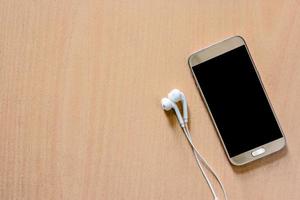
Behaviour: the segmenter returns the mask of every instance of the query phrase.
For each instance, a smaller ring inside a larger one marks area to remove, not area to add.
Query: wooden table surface
[[[195,144],[220,176],[227,190],[230,200],[300,200],[300,29],[300,1],[205,1],[197,0],[175,1],[153,0],[149,1],[73,0],[54,1],[2,0],[0,4],[0,192],[0,200],[22,199],[26,200],[57,199],[77,200],[81,199],[122,200],[153,200],[212,199],[207,186],[196,165],[190,148],[173,114],[167,114],[160,108],[160,99],[174,87],[185,92],[189,104],[190,124]],[[246,40],[287,139],[288,148],[276,154],[243,167],[233,167],[229,163],[204,105],[196,88],[187,63],[188,57],[192,52],[233,35],[242,35]]]

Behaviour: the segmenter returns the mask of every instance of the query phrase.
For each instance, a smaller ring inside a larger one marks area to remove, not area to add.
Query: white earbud
[[[188,141],[193,150],[194,155],[198,166],[202,173],[211,191],[214,198],[214,200],[219,200],[216,193],[214,188],[209,178],[203,168],[204,167],[209,170],[216,179],[218,183],[219,183],[222,190],[223,191],[225,200],[227,200],[227,196],[223,185],[219,178],[214,171],[208,164],[206,160],[204,159],[196,148],[192,141],[192,137],[187,124],[188,120],[188,116],[187,103],[184,93],[177,89],[174,89],[168,94],[168,98],[163,98],[161,101],[162,108],[166,111],[173,109],[176,114],[177,118]],[[182,101],[183,113],[183,118],[176,103],[180,101]]]
[[[186,124],[188,121],[188,112],[187,103],[184,93],[177,89],[173,89],[169,94],[168,92],[168,98],[172,101],[176,103],[180,101],[182,101],[183,113],[183,119]]]
[[[168,111],[172,109],[174,109],[175,112],[178,120],[180,124],[181,127],[184,127],[185,125],[185,124],[182,117],[180,112],[177,106],[174,102],[167,98],[163,98],[161,101],[162,108],[166,111]]]

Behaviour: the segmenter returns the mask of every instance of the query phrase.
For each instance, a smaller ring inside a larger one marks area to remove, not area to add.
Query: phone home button
[[[253,155],[251,156],[255,156],[254,157],[262,154],[265,153],[265,149],[264,148],[260,148],[256,150],[251,153]]]

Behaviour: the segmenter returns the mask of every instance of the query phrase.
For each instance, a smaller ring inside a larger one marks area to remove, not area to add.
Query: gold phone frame
[[[262,82],[254,62],[251,56],[245,41],[241,36],[234,36],[229,38],[194,53],[189,57],[188,61],[190,68],[198,89],[199,89],[202,98],[207,108],[216,130],[221,141],[227,156],[231,164],[238,166],[240,166],[261,158],[276,152],[282,149],[286,144],[286,139],[278,120]],[[246,48],[249,56],[256,73],[264,92],[272,111],[281,132],[282,136],[281,138],[275,140],[247,151],[233,157],[230,157],[221,135],[212,114],[205,97],[203,93],[195,75],[192,68],[208,60],[223,54],[234,49],[244,45]],[[260,154],[254,156],[256,151]]]

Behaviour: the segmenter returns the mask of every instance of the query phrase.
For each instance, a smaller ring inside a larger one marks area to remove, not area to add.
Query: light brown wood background
[[[77,200],[82,199],[121,200],[153,200],[212,199],[209,191],[197,168],[191,151],[179,127],[173,114],[166,114],[160,107],[160,99],[175,87],[184,91],[189,102],[191,131],[196,145],[220,176],[227,190],[230,200],[267,200],[300,200],[300,17],[300,1],[255,1],[147,0],[116,1],[106,0],[69,0],[57,1],[1,0],[0,5],[0,200],[22,199],[26,200],[55,199]],[[187,58],[194,51],[236,34],[243,36],[246,40],[288,141],[288,148],[279,153],[244,167],[233,167],[229,164],[207,112],[196,88],[187,64]]]

